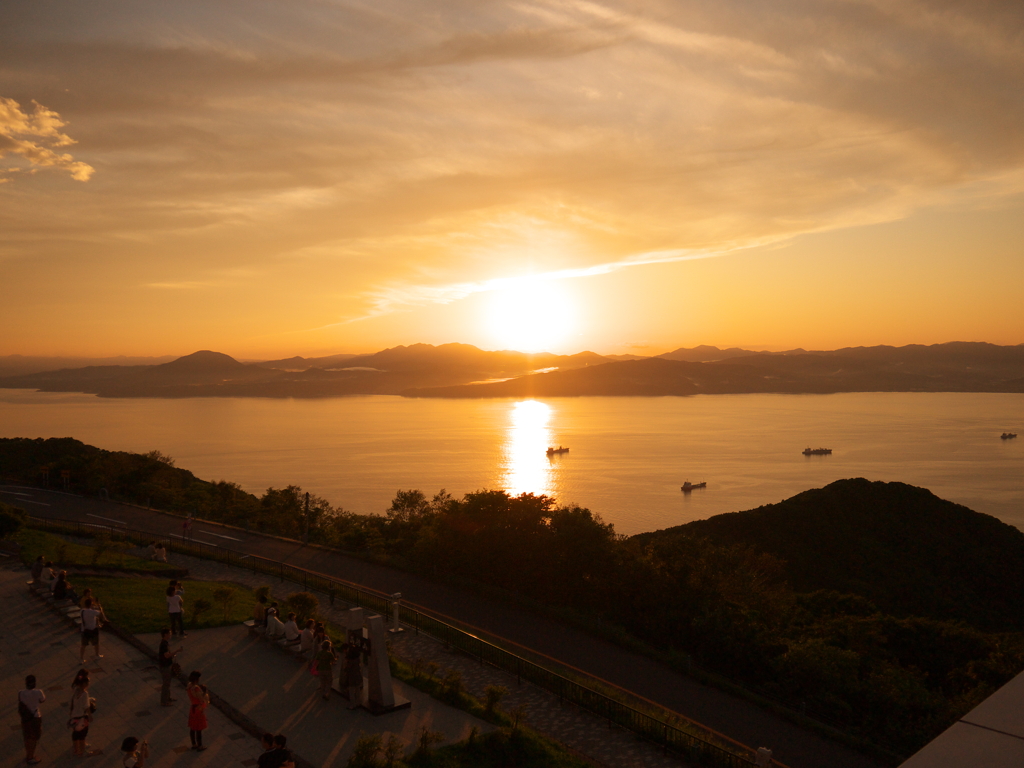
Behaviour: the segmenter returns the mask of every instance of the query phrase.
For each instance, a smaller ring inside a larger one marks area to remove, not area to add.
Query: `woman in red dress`
[[[190,734],[190,738],[193,750],[202,751],[206,749],[202,742],[202,733],[208,726],[206,711],[209,704],[209,697],[205,685],[200,685],[199,680],[202,672],[192,671],[188,679],[187,692],[190,704],[188,723]]]

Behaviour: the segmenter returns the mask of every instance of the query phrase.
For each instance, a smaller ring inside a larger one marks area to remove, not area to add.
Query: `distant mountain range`
[[[926,346],[846,348],[829,352],[792,351],[784,353],[755,353],[709,347],[675,351],[655,358],[608,363],[577,370],[563,370],[529,375],[502,382],[427,389],[404,393],[411,396],[432,397],[631,396],[757,393],[827,393],[865,391],[885,391],[1024,392],[1024,345],[1000,346],[984,343],[955,342]],[[708,358],[717,354],[719,358],[706,362],[693,362],[678,358],[685,356]]]
[[[554,369],[565,370],[609,361],[589,351],[575,355],[532,354],[509,351],[486,352],[468,344],[449,344],[438,346],[419,344],[388,349],[369,355],[339,355],[308,359],[300,357],[244,364],[225,354],[204,350],[159,365],[90,365],[0,378],[0,388],[30,388],[45,391],[70,391],[90,393],[106,397],[204,397],[208,396],[261,397],[324,397],[355,394],[400,394],[411,388],[440,387],[521,376],[537,370]]]
[[[88,366],[116,366],[153,365],[168,362],[176,358],[172,355],[157,357],[135,357],[123,356],[99,358],[76,356],[27,356],[15,354],[0,357],[0,377],[16,376],[67,368],[78,368]]]
[[[846,348],[827,352],[792,351],[771,353],[703,346],[676,350],[656,357],[602,356],[589,351],[573,355],[531,354],[512,351],[486,351],[464,344],[398,346],[368,355],[341,354],[316,358],[297,357],[245,364],[219,352],[203,351],[157,364],[146,364],[124,357],[125,364],[100,364],[0,376],[0,387],[91,393],[106,397],[325,397],[356,394],[380,394],[452,398],[615,395],[650,396],[741,393],[822,393],[864,391],[1024,392],[1024,345],[1000,346],[983,343],[955,342],[928,346]]]

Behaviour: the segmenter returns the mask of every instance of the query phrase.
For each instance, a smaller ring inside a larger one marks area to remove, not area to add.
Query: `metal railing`
[[[754,764],[754,750],[681,716],[690,726],[685,729],[648,714],[459,628],[405,605],[400,605],[400,621],[417,632],[425,634],[453,648],[557,695],[561,701],[575,705],[605,719],[610,727],[620,727],[695,764],[720,768],[743,768]],[[329,595],[333,599],[360,606],[388,618],[392,608],[391,596],[318,573],[253,554],[239,552],[226,547],[119,526],[89,523],[28,515],[29,526],[71,535],[94,536],[99,530],[108,533],[112,539],[120,539],[142,546],[155,540],[166,541],[168,551],[214,561],[274,577]],[[773,759],[769,765],[787,768]]]

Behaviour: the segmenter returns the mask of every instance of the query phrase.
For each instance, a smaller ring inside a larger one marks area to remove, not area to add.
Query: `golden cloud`
[[[67,171],[74,180],[87,181],[94,172],[94,168],[83,162],[75,160],[70,154],[55,152],[54,148],[66,147],[77,142],[61,131],[66,124],[57,113],[34,101],[34,110],[26,113],[14,99],[0,97],[0,160],[9,155],[16,155],[28,162],[31,173],[42,167],[53,167]],[[17,172],[24,169],[18,165],[4,169],[0,167],[0,174]]]

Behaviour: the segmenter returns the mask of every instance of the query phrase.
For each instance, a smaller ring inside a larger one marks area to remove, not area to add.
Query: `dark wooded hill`
[[[705,537],[718,545],[744,545],[784,560],[787,580],[796,591],[833,590],[865,597],[884,612],[899,616],[922,616],[942,620],[960,620],[986,631],[1024,631],[1024,602],[1021,598],[1021,586],[1024,582],[1024,532],[993,517],[939,498],[927,490],[901,483],[871,482],[861,478],[837,481],[823,488],[806,491],[782,502],[747,511],[724,514],[669,529],[631,537],[641,545],[678,537]]]

